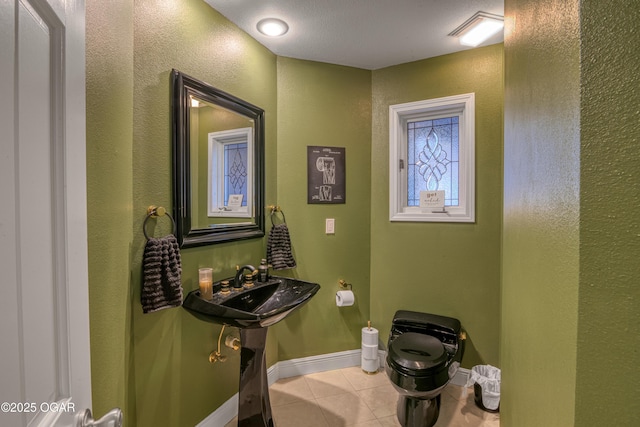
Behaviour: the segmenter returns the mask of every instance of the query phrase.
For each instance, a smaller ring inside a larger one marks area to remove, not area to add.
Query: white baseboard
[[[294,359],[278,362],[267,369],[268,384],[271,385],[280,379],[326,371],[356,366],[360,366],[361,362],[361,350],[358,349]],[[239,397],[237,393],[229,399],[197,425],[196,427],[217,427],[224,426],[237,415],[238,403]],[[460,368],[450,382],[451,384],[464,387],[470,374],[470,369]],[[386,352],[379,350],[379,354],[381,362],[385,361]]]
[[[237,393],[229,399],[203,420],[195,426],[198,427],[220,427],[224,426],[233,419],[237,415],[238,411],[239,394]]]
[[[361,365],[361,350],[358,349],[307,357],[303,358],[293,359],[279,362],[273,367],[277,367],[278,373],[278,379],[285,378],[338,369]]]
[[[457,371],[455,376],[451,379],[450,384],[457,385],[455,386],[465,387],[471,372],[471,370],[464,368],[460,367]]]

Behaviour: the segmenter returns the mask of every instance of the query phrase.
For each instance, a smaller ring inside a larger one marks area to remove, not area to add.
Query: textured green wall
[[[577,341],[577,364],[575,426],[637,426],[640,415],[640,401],[637,395],[640,382],[640,333],[636,330],[640,322],[640,190],[640,58],[639,3],[632,1],[612,1],[582,0],[581,5],[581,65],[582,69],[581,92],[580,262],[580,280]]]
[[[131,203],[132,196],[133,86],[133,4],[127,0],[109,2],[87,1],[86,8],[87,174],[89,279],[91,350],[94,415],[99,416],[114,407],[120,407],[127,416],[133,409],[127,390],[131,379],[131,302],[134,297],[130,288],[130,251],[133,215]],[[122,18],[114,21],[114,15]]]
[[[113,406],[122,406],[128,426],[171,426],[194,425],[238,391],[239,354],[231,354],[226,364],[209,365],[208,356],[215,347],[220,327],[197,320],[182,309],[169,309],[143,316],[140,301],[142,255],[144,246],[142,228],[147,206],[153,204],[171,208],[171,145],[170,70],[175,68],[266,109],[266,133],[267,201],[275,198],[276,57],[270,52],[200,0],[174,2],[145,0],[133,3],[89,1],[87,5],[87,60],[88,76],[87,95],[90,270],[90,295],[94,412],[97,417]],[[183,289],[187,292],[197,287],[197,268],[211,265],[217,278],[233,275],[236,264],[257,263],[264,255],[264,239],[183,250]],[[267,358],[270,365],[278,360],[275,333],[269,333]],[[147,229],[156,236],[166,234],[170,229],[167,223],[151,221]]]
[[[503,46],[500,44],[374,71],[372,85],[373,100],[371,185],[372,189],[371,222],[371,317],[381,328],[381,340],[386,341],[394,311],[406,309],[446,315],[460,319],[468,333],[468,345],[462,364],[468,367],[482,363],[498,364],[500,317],[500,252],[502,185],[502,152]],[[389,223],[388,140],[389,136],[388,117],[389,105],[464,93],[476,92],[476,224],[434,223]]]
[[[503,384],[500,422],[506,426],[636,426],[640,404],[634,397],[637,389],[640,338],[633,328],[640,322],[639,289],[640,217],[636,211],[640,198],[638,141],[640,137],[639,53],[636,47],[640,41],[637,25],[640,11],[634,2],[565,1],[506,1],[506,17],[516,25],[505,41],[505,184],[502,329]]]
[[[266,153],[275,151],[276,119],[276,57],[270,52],[203,2],[196,0],[173,2],[147,0],[134,3],[134,52],[133,205],[134,214],[131,270],[134,295],[139,295],[141,284],[141,263],[144,239],[140,232],[146,207],[151,204],[171,206],[171,164],[170,70],[174,68],[265,109],[266,113]],[[198,422],[238,391],[239,355],[235,352],[226,363],[213,365],[208,362],[208,355],[215,347],[219,327],[195,319],[184,309],[172,309],[143,316],[137,297],[133,304],[132,327],[134,339],[136,418],[139,426],[164,425],[192,425]],[[183,271],[182,278],[185,293],[197,287],[197,271],[199,267],[212,266],[217,279],[233,275],[236,264],[258,263],[264,255],[264,242],[261,238],[248,241],[182,250]],[[273,181],[266,180],[267,200],[274,190]],[[267,154],[266,169],[273,169],[273,155]],[[277,359],[272,334],[270,360]]]
[[[311,278],[321,284],[321,290],[305,308],[276,326],[278,336],[279,356],[281,360],[360,348],[361,330],[369,316],[370,192],[371,118],[371,73],[365,70],[278,57],[278,202],[285,214],[298,267],[288,274],[303,278]],[[307,147],[312,145],[346,147],[346,204],[307,205]],[[357,302],[353,307],[336,308],[335,294],[340,278],[352,283]],[[335,218],[335,235],[325,235],[325,218]]]
[[[505,17],[508,23],[515,22],[515,28],[505,38],[505,121],[503,274],[501,351],[502,379],[501,423],[507,426],[572,426],[574,421],[574,400],[579,266],[578,246],[579,194],[579,59],[578,8],[575,2],[555,1],[520,0],[506,2]]]

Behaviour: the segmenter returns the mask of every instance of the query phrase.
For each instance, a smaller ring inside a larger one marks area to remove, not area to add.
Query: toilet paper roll
[[[338,307],[351,306],[353,305],[355,301],[355,297],[352,291],[350,290],[344,290],[342,291],[338,291],[336,294],[336,304]]]
[[[378,346],[378,330],[374,328],[365,327],[363,328],[362,329],[362,336],[361,340],[362,344],[374,345]]]
[[[378,359],[378,345],[371,345],[362,343],[362,358],[367,359]]]
[[[373,359],[369,359],[361,358],[361,367],[363,371],[370,373],[374,373],[378,371],[379,367],[379,359],[377,358]]]

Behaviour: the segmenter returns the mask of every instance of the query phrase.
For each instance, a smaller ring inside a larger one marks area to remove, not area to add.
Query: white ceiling
[[[447,35],[478,11],[500,15],[504,14],[503,0],[204,0],[211,6],[277,55],[355,67],[371,70],[469,49],[460,45],[457,39]],[[291,29],[287,34],[278,38],[264,36],[256,30],[257,21],[272,16],[286,21]],[[487,45],[502,42],[502,33],[482,44]]]

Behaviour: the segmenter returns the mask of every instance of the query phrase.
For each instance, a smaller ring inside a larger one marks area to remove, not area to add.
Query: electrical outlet
[[[335,234],[335,219],[333,218],[326,218],[325,223],[325,233],[328,234]]]

